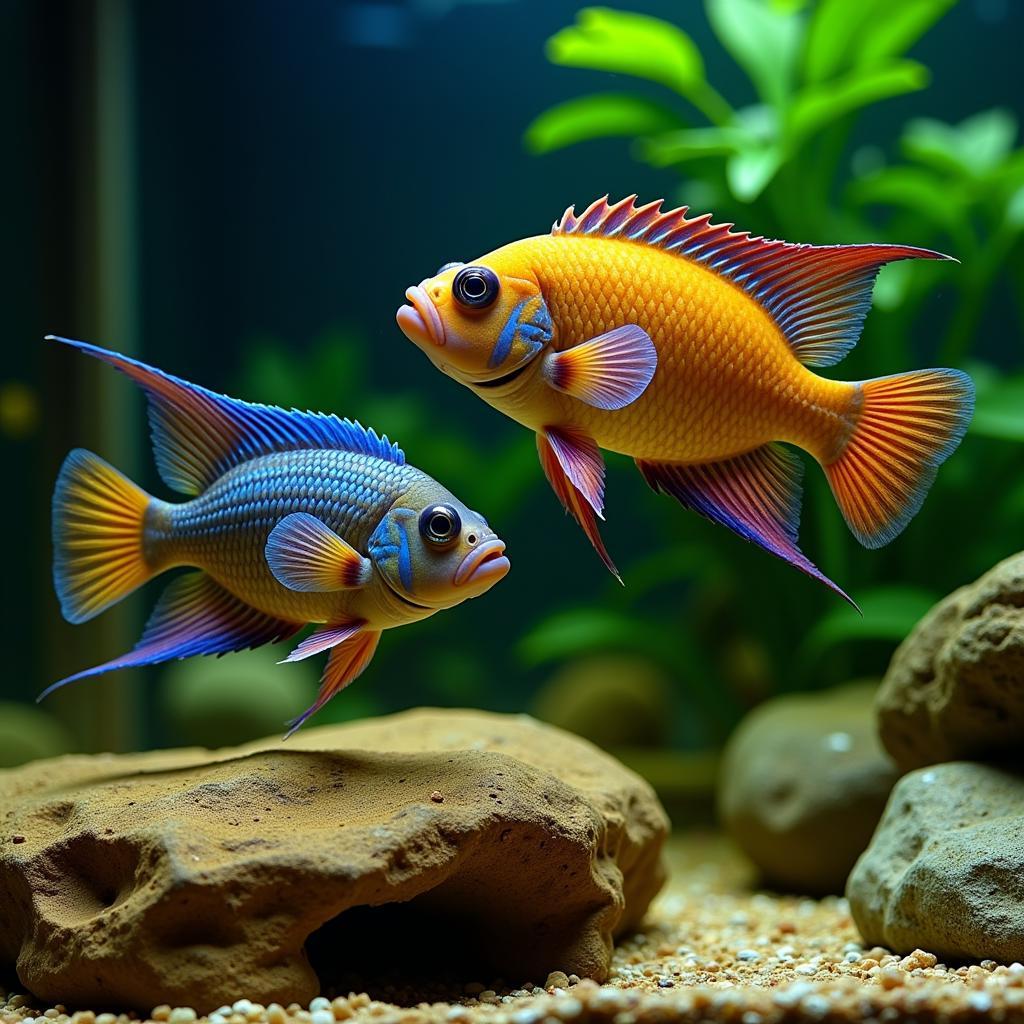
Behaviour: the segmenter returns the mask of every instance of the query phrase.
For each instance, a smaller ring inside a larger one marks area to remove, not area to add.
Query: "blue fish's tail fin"
[[[960,370],[928,369],[865,381],[858,384],[859,413],[852,433],[836,459],[823,466],[834,495],[850,530],[865,547],[878,548],[890,542],[903,530],[921,506],[941,464],[954,451],[967,430],[974,408],[974,387],[970,378]]]
[[[135,590],[156,573],[147,565],[143,548],[143,531],[146,512],[151,500],[148,494],[99,457],[83,449],[75,449],[67,456],[58,476],[52,503],[53,574],[55,587],[64,617],[73,624],[88,621]]]

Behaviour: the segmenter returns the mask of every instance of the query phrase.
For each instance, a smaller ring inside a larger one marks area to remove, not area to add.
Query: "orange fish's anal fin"
[[[685,507],[727,528],[824,584],[855,607],[854,602],[801,552],[797,544],[800,509],[802,464],[797,456],[780,445],[772,443],[726,461],[700,464],[674,464],[637,460],[637,465],[648,484],[655,490],[672,496]]]
[[[170,583],[161,596],[148,621],[141,639],[132,651],[101,665],[80,672],[52,685],[39,696],[39,701],[68,683],[117,669],[154,664],[197,655],[222,654],[255,647],[290,637],[302,627],[298,624],[277,619],[256,610],[231,594],[203,571],[194,571],[182,575]]]
[[[285,736],[286,740],[311,717],[324,707],[333,697],[357,678],[365,669],[375,653],[380,637],[380,630],[364,630],[361,623],[347,623],[335,628],[330,627],[312,635],[305,643],[312,645],[327,640],[332,633],[335,637],[333,644],[324,642],[318,649],[322,650],[329,645],[332,649],[320,681],[319,693],[314,703],[295,719],[288,723],[290,728]],[[292,656],[298,655],[303,646],[301,643]],[[317,653],[311,649],[308,653]]]
[[[604,462],[596,442],[588,435],[573,428],[563,427],[548,427],[537,434],[538,453],[546,477],[560,501],[581,527],[609,571],[622,583],[622,578],[606,549],[598,527],[597,518],[603,518],[604,482]]]
[[[658,362],[657,350],[649,334],[636,324],[628,324],[614,329],[573,347],[557,352],[550,352],[544,358],[542,373],[552,387],[596,408],[612,411],[627,407],[643,394],[653,378]]]

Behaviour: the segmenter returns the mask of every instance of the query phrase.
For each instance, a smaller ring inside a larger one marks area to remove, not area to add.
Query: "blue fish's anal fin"
[[[56,690],[70,683],[118,669],[159,663],[199,655],[228,653],[275,642],[293,635],[302,626],[265,615],[235,597],[202,571],[192,571],[178,577],[167,586],[150,616],[141,639],[131,652],[100,665],[75,674],[50,686],[37,699],[42,700]]]
[[[621,583],[622,579],[604,544],[598,525],[598,519],[603,518],[604,484],[604,462],[599,448],[592,438],[580,431],[565,427],[547,427],[536,435],[539,458],[546,477],[563,506],[581,527],[606,567]]]
[[[780,444],[772,443],[722,462],[697,464],[659,463],[637,459],[637,465],[648,484],[655,490],[672,496],[683,506],[732,531],[824,584],[856,608],[854,602],[801,552],[797,543],[800,512],[802,464],[799,458]]]
[[[364,630],[357,627],[358,631],[333,646],[321,678],[320,688],[316,701],[299,716],[290,722],[286,740],[312,716],[324,707],[333,697],[357,678],[365,669],[375,653],[380,637],[380,630]]]
[[[59,341],[110,364],[136,382],[147,395],[155,458],[161,477],[172,488],[188,495],[199,494],[229,469],[252,458],[276,452],[315,448],[351,451],[404,465],[404,453],[386,438],[354,422],[333,415],[301,411],[245,402],[212,392],[130,358],[84,342],[51,336],[49,340]]]

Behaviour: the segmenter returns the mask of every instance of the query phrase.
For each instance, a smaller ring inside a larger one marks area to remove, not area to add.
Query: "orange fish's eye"
[[[487,267],[479,266],[469,266],[459,271],[455,276],[452,286],[452,293],[456,301],[462,306],[473,309],[482,309],[491,306],[498,296],[500,285],[497,275]]]

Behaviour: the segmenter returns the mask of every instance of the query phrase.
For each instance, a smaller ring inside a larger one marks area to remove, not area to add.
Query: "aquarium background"
[[[0,52],[4,133],[3,364],[0,374],[0,425],[6,474],[1,747],[7,763],[60,750],[122,750],[181,743],[225,744],[272,731],[309,701],[319,664],[273,665],[281,650],[197,660],[90,681],[53,697],[37,715],[32,699],[52,680],[130,648],[164,580],[83,627],[62,622],[50,582],[49,496],[61,459],[76,444],[94,449],[160,496],[173,497],[155,475],[140,397],[122,376],[41,339],[49,332],[95,341],[237,397],[338,412],[389,433],[420,466],[486,515],[506,541],[514,570],[485,598],[386,635],[370,670],[317,718],[321,723],[426,704],[537,712],[619,751],[667,791],[704,784],[716,751],[745,711],[778,692],[818,689],[883,672],[895,644],[936,599],[1021,547],[1024,530],[1024,161],[1019,53],[1024,7],[1008,0],[942,0],[627,2],[586,11],[570,0],[216,2],[3,0]],[[629,460],[609,455],[606,541],[628,585],[616,584],[547,488],[529,434],[435,371],[393,323],[405,289],[449,260],[468,260],[514,238],[546,231],[565,208],[609,193],[688,204],[755,232],[815,243],[884,240],[936,247],[962,259],[958,264],[901,265],[883,271],[859,349],[828,374],[854,379],[929,365],[964,366],[979,384],[978,417],[911,527],[888,549],[868,553],[849,536],[818,469],[808,465],[802,536],[804,550],[862,605],[860,617],[818,584],[648,491]]]

